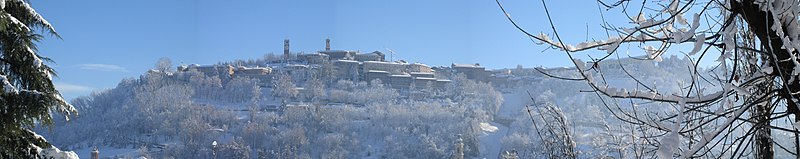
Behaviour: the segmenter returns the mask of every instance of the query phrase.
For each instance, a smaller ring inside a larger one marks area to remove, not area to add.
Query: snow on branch
[[[31,29],[24,23],[15,17],[8,13],[4,13],[3,16],[4,16],[11,20],[11,24],[14,24],[11,26],[16,27],[22,29],[22,31],[27,32],[31,31]]]
[[[56,32],[54,27],[44,18],[32,7],[31,7],[29,3],[24,0],[3,0],[2,9],[9,9],[9,6],[13,6],[13,9],[16,9],[22,12],[27,12],[26,15],[33,15],[30,17],[25,18],[27,19],[22,19],[22,21],[29,22],[28,24],[24,25],[28,31],[32,30],[27,27],[30,25],[33,27],[39,27],[44,30],[59,38],[61,36]],[[6,16],[11,16],[7,14]]]
[[[531,36],[531,37],[556,48],[572,52],[582,51],[595,48],[599,50],[605,50],[610,54],[614,52],[622,43],[643,42],[653,42],[658,41],[668,43],[675,43],[694,42],[695,46],[692,55],[700,50],[705,40],[705,34],[695,34],[700,25],[700,14],[694,14],[692,24],[687,28],[683,28],[671,33],[673,23],[663,20],[644,19],[642,15],[637,16],[634,22],[639,24],[639,27],[629,29],[623,28],[628,35],[612,36],[605,40],[581,42],[577,44],[567,44],[563,45],[550,38],[547,34],[541,33],[540,34]],[[660,26],[665,25],[664,29],[656,29],[655,33],[663,32],[664,37],[657,37],[654,35],[648,34],[642,31],[656,26]],[[677,19],[681,19],[683,15],[676,15]],[[656,59],[655,57],[651,57],[651,59]]]
[[[657,92],[640,90],[633,90],[629,91],[624,88],[617,88],[606,86],[602,86],[597,84],[593,82],[589,82],[592,87],[603,94],[613,98],[625,98],[642,99],[654,101],[674,103],[679,103],[682,99],[685,103],[696,104],[701,103],[705,103],[719,99],[729,92],[723,91],[718,91],[713,93],[697,95],[698,96],[684,97],[676,94],[670,95],[664,95]]]
[[[18,91],[16,87],[11,84],[6,75],[0,75],[0,83],[2,83],[2,89],[4,94],[14,94],[18,93]]]
[[[63,159],[79,159],[79,157],[75,152],[71,151],[63,151],[54,146],[50,146],[49,148],[43,148],[33,144],[30,144],[29,148],[31,148],[37,152],[38,153],[36,157],[38,158],[42,158]],[[29,133],[33,134],[36,139],[45,141],[45,138],[38,134],[34,132],[29,130],[24,130]]]
[[[655,37],[651,35],[645,34],[638,34],[638,36],[612,36],[605,40],[595,41],[588,41],[579,43],[575,45],[569,44],[563,45],[553,40],[546,34],[540,33],[541,34],[532,36],[533,38],[556,48],[572,52],[576,52],[596,48],[599,50],[606,50],[609,54],[615,51],[618,46],[623,43],[638,42],[664,41],[668,38],[661,38]]]

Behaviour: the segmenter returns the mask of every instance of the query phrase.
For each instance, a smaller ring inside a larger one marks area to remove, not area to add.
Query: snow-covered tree
[[[269,63],[278,61],[281,59],[278,56],[273,53],[269,53],[265,54],[263,58],[264,60],[265,61]]]
[[[334,82],[339,78],[337,75],[338,70],[336,68],[333,64],[333,63],[329,61],[326,61],[322,63],[320,68],[317,71],[320,79],[327,84],[330,84]]]
[[[258,86],[258,82],[256,79],[237,77],[229,81],[225,86],[225,94],[223,97],[225,100],[236,103],[247,103],[253,105],[258,101],[258,97],[260,97],[261,93],[260,87]]]
[[[244,141],[240,138],[235,138],[231,143],[227,144],[220,145],[220,146],[217,158],[250,158],[251,150],[251,148],[244,144]]]
[[[77,113],[73,107],[63,99],[52,83],[52,78],[55,74],[52,68],[45,64],[49,59],[39,55],[35,45],[43,36],[37,33],[37,29],[55,36],[59,36],[49,22],[34,10],[26,0],[0,0],[0,52],[0,91],[0,129],[0,158],[34,158],[42,148],[51,148],[50,144],[42,137],[30,130],[38,124],[51,125],[54,112],[62,113],[68,118],[70,114]]]
[[[221,98],[219,93],[223,92],[222,81],[218,76],[207,76],[201,73],[197,72],[199,74],[191,75],[189,81],[190,85],[194,88],[195,92],[195,98],[212,99],[217,99]],[[183,73],[191,73],[196,72],[195,70],[191,70]]]
[[[171,72],[175,69],[173,69],[171,60],[167,57],[161,57],[163,58],[159,58],[154,67],[154,70],[157,70],[161,72]]]
[[[283,73],[277,74],[277,78],[274,83],[275,86],[273,91],[277,96],[285,98],[292,98],[296,97],[299,93],[299,92],[296,88],[296,86],[292,79],[292,77],[287,74]]]
[[[185,148],[185,152],[179,157],[186,157],[195,158],[201,156],[196,152],[210,142],[208,139],[211,135],[208,135],[208,130],[212,127],[196,115],[189,115],[188,117],[183,116],[181,117],[186,117],[175,126],[179,129],[177,135]]]
[[[665,158],[680,157],[684,158],[697,157],[719,158],[723,157],[750,156],[756,158],[773,158],[778,152],[796,156],[800,151],[800,133],[796,128],[800,120],[800,99],[800,58],[800,26],[798,22],[800,11],[800,0],[678,0],[662,1],[598,0],[599,16],[605,19],[610,15],[618,15],[624,22],[605,20],[599,25],[608,37],[595,37],[586,39],[606,39],[567,44],[573,40],[564,36],[553,20],[582,20],[571,16],[560,15],[548,7],[548,2],[541,0],[542,14],[548,21],[550,35],[544,33],[536,34],[530,32],[516,22],[498,0],[498,4],[512,25],[529,37],[568,56],[579,76],[575,77],[554,77],[568,80],[585,81],[597,95],[612,99],[602,101],[615,117],[638,128],[636,142],[649,148],[643,156]],[[624,67],[624,63],[612,58],[630,55],[639,60],[663,61],[662,55],[677,54],[679,52],[692,61],[689,65],[672,67],[685,67],[684,78],[674,79],[677,90],[658,88],[654,84],[642,82],[635,72],[652,70],[647,68]],[[600,69],[605,65],[619,65],[623,71],[615,74],[637,81],[635,86],[624,86],[606,80],[605,76],[615,73]],[[795,134],[792,142],[778,140],[774,131]],[[619,100],[629,100],[632,106],[621,106]],[[703,72],[702,67],[712,66],[709,72]],[[651,106],[642,112],[634,109]],[[602,50],[595,53],[592,49]],[[689,46],[684,48],[671,46]]]
[[[304,96],[308,97],[307,98],[313,102],[320,101],[318,100],[324,99],[326,94],[325,85],[322,80],[316,76],[312,76],[310,80],[306,83],[304,88],[306,89],[308,94]]]

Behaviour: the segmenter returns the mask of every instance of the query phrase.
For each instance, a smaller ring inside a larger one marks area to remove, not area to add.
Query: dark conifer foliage
[[[43,138],[29,129],[39,124],[52,125],[52,111],[59,112],[67,117],[71,114],[75,114],[76,110],[64,100],[52,82],[52,78],[55,74],[53,69],[43,62],[51,62],[48,58],[38,55],[35,43],[44,37],[36,31],[60,38],[53,27],[24,0],[0,0],[0,52],[0,91],[0,129],[0,158],[34,158],[39,148],[49,148],[50,144]]]

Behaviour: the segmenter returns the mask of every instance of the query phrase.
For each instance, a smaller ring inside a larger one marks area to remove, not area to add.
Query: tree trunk
[[[800,90],[800,80],[794,80],[793,82],[789,82],[789,77],[794,69],[794,63],[790,57],[791,52],[781,48],[784,44],[777,32],[769,28],[775,23],[771,13],[769,14],[759,9],[760,5],[754,4],[753,0],[743,0],[739,2],[731,0],[731,10],[733,14],[737,14],[741,16],[743,20],[747,23],[749,28],[761,42],[762,46],[765,50],[761,57],[766,57],[766,58],[770,64],[778,63],[778,67],[773,67],[773,74],[778,75],[782,75],[781,80],[785,83],[784,87],[787,87],[791,90],[795,91]],[[787,99],[787,110],[794,115],[800,115],[797,104],[791,100],[792,97],[796,98],[800,97],[800,95],[791,95],[786,91],[781,91],[780,94],[782,98]],[[785,33],[788,26],[783,26]]]
[[[778,93],[780,98],[785,99],[787,104],[787,111],[795,116],[800,115],[797,104],[791,100],[799,95],[792,95],[785,88],[794,91],[800,90],[800,80],[788,81],[794,68],[794,63],[790,58],[791,52],[781,48],[784,44],[777,32],[769,28],[775,23],[772,13],[768,13],[759,9],[759,4],[753,2],[753,0],[743,0],[739,2],[732,0],[730,1],[732,16],[740,15],[749,28],[751,32],[755,34],[764,48],[764,52],[761,56],[767,60],[772,65],[777,65],[772,72],[777,76],[783,76],[779,79],[785,84],[780,86],[782,90]],[[755,158],[774,158],[774,148],[772,143],[771,130],[769,126],[770,109],[771,105],[769,100],[755,105],[752,111],[756,121],[754,137]],[[760,87],[761,90],[756,90],[757,93],[766,93],[767,87]],[[773,86],[772,83],[765,83],[766,86]],[[782,26],[785,29],[789,26]]]
[[[769,118],[770,116],[769,112],[770,108],[769,102],[764,102],[757,105],[754,110],[752,115],[755,116],[756,123],[755,128],[754,138],[755,158],[768,159],[774,158],[774,149],[772,141],[771,130],[769,126],[770,122]]]

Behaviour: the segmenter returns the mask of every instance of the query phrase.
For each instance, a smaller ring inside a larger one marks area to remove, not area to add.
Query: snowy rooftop
[[[389,75],[392,77],[411,77],[411,75],[405,74],[397,74],[393,75]]]
[[[283,67],[288,68],[306,68],[310,67],[308,65],[294,64],[289,64]]]
[[[383,53],[378,51],[374,51],[374,52],[369,53],[357,54],[360,55],[374,56],[377,55],[384,55]]]
[[[424,74],[426,75],[431,74],[435,74],[431,72],[412,72],[409,74],[413,74],[411,75],[416,74]]]
[[[193,64],[189,65],[189,68],[209,68],[219,66],[217,65],[202,65],[196,64]]]
[[[414,79],[423,80],[438,80],[436,78],[422,77],[417,77]]]
[[[271,69],[267,67],[252,67],[238,66],[237,69],[244,70],[250,70],[265,69]]]
[[[470,68],[483,68],[482,66],[475,64],[460,64],[454,63],[453,62],[452,67],[456,68],[454,67]]]
[[[494,74],[491,76],[498,77],[504,77],[502,78],[511,77],[515,77],[515,75],[507,74]]]
[[[329,55],[321,53],[310,53],[306,54],[302,54],[302,56],[329,56]]]
[[[338,62],[353,63],[359,63],[359,61],[349,60],[334,60],[334,62]]]
[[[428,66],[428,65],[422,63],[414,62],[416,63],[412,63],[411,65],[415,65]]]
[[[366,72],[371,73],[388,73],[390,72],[379,70],[369,70]]]
[[[392,62],[376,61],[365,61],[362,63],[368,63],[379,64],[383,64],[398,65],[402,65],[403,63]]]
[[[319,53],[358,53],[358,51],[348,50],[326,50],[322,51],[319,51]]]

